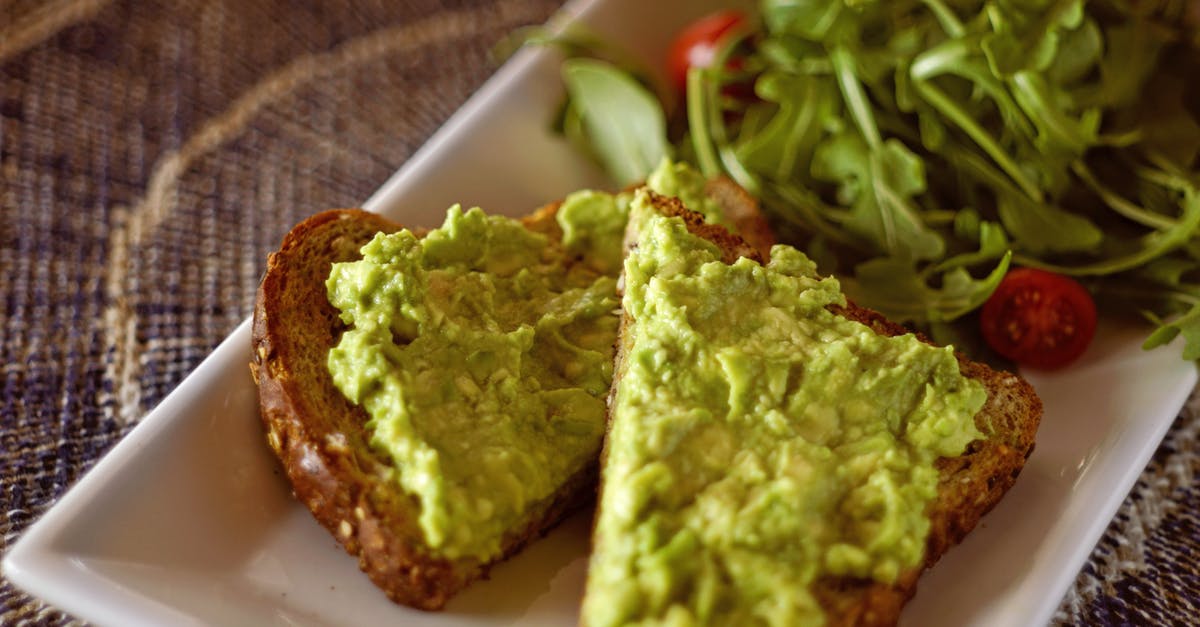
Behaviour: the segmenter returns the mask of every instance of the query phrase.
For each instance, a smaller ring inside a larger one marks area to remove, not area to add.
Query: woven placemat
[[[357,205],[386,180],[493,71],[492,47],[520,25],[541,23],[559,6],[559,0],[333,2],[266,0],[178,0],[174,2],[103,0],[0,0],[0,290],[5,302],[0,337],[3,369],[0,434],[0,552],[8,546],[249,314],[264,261],[290,226],[321,208]],[[1200,587],[1192,557],[1198,543],[1197,402],[1190,403],[1058,612],[1059,623],[1179,623],[1196,617]],[[72,619],[2,582],[0,586],[0,624],[67,623]]]

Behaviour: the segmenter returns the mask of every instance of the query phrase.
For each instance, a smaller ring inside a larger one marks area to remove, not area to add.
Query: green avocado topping
[[[622,268],[623,240],[628,214],[629,194],[615,195],[595,190],[584,190],[571,194],[566,198],[556,214],[556,220],[563,233],[563,244],[569,251],[578,255],[583,263],[601,272],[616,276]]]
[[[369,414],[370,443],[393,458],[397,482],[420,501],[419,524],[430,547],[444,556],[491,558],[499,554],[503,532],[522,523],[532,505],[551,497],[565,479],[588,465],[597,456],[605,424],[605,399],[611,379],[612,346],[617,330],[615,279],[583,267],[565,271],[564,251],[543,235],[529,231],[516,220],[453,207],[442,227],[419,239],[408,231],[378,235],[362,249],[362,260],[335,265],[327,282],[330,301],[350,326],[327,359],[336,386]]]
[[[638,245],[625,260],[624,310],[631,317],[630,340],[616,394],[582,619],[592,627],[622,624],[822,624],[823,615],[811,587],[822,576],[852,576],[889,583],[921,561],[930,523],[925,509],[937,492],[936,458],[962,454],[968,443],[981,436],[972,420],[987,398],[982,386],[961,376],[952,349],[929,346],[913,336],[885,337],[826,309],[846,302],[835,279],[818,277],[813,262],[793,248],[776,245],[766,266],[745,258],[726,265],[715,245],[688,232],[682,220],[653,213],[641,192],[631,203],[640,231]]]
[[[370,444],[393,460],[395,481],[420,503],[419,526],[427,543],[439,556],[490,559],[499,555],[504,532],[525,523],[533,506],[553,496],[565,480],[597,459],[603,434],[618,321],[616,278],[621,269],[622,241],[632,195],[585,191],[569,195],[555,216],[563,235],[561,244],[510,219],[451,207],[442,227],[421,238],[406,230],[376,237],[362,249],[362,260],[334,265],[327,282],[328,297],[349,327],[329,354],[327,365],[335,384],[347,398],[367,410]],[[651,186],[658,191],[703,195],[703,177],[665,162],[659,170],[671,170],[674,190]]]

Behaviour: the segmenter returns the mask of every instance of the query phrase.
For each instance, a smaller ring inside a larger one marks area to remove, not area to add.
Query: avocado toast
[[[622,196],[582,191],[517,221],[453,209],[441,230],[409,233],[391,221],[354,209],[321,213],[297,225],[270,258],[255,308],[252,362],[268,444],[281,460],[296,496],[393,601],[423,609],[440,609],[452,595],[555,524],[568,510],[593,498],[617,325],[615,286],[625,228]],[[700,189],[730,207],[722,216],[766,248],[769,231],[744,192],[724,180],[705,184],[695,173],[665,165],[652,178],[654,187],[694,198]]]
[[[327,366],[328,355],[349,327],[328,299],[326,283],[333,264],[361,259],[360,249],[380,233],[398,233],[402,227],[371,213],[355,210],[334,210],[315,215],[295,227],[271,256],[260,289],[254,318],[252,371],[258,384],[261,414],[272,450],[279,456],[296,496],[358,561],[361,569],[394,601],[422,609],[439,609],[456,591],[485,574],[488,565],[512,553],[557,522],[567,510],[587,500],[595,478],[594,448],[599,446],[599,432],[591,440],[592,451],[583,451],[574,466],[556,479],[557,489],[531,503],[498,539],[500,548],[492,555],[450,557],[432,550],[419,521],[421,508],[418,498],[399,489],[391,457],[373,445],[367,410],[348,399],[336,385]],[[554,230],[557,205],[549,205],[522,221],[531,232]]]
[[[677,201],[642,192],[635,201],[627,238],[622,322],[602,467],[601,489],[582,622],[592,626],[634,623],[701,624],[895,624],[922,571],[967,534],[1012,484],[1031,451],[1042,404],[1027,382],[940,348],[842,297],[835,282],[817,276],[811,262],[793,250],[777,246],[770,262],[738,237],[699,220]]]

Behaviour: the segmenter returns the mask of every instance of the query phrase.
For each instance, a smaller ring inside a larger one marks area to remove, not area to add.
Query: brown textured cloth
[[[495,70],[488,53],[518,25],[543,22],[561,0],[292,2],[277,0],[0,0],[0,287],[4,308],[0,331],[3,369],[0,418],[0,549],[4,550],[85,471],[163,397],[229,332],[249,315],[264,260],[292,224],[324,207],[360,205]],[[1186,623],[1198,616],[1200,587],[1193,552],[1200,543],[1197,438],[1200,413],[1194,403],[1183,413],[1059,612],[1061,623]],[[71,620],[0,581],[0,624]]]

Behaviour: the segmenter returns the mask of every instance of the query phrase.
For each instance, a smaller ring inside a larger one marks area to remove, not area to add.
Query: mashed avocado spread
[[[644,193],[632,200],[632,215],[639,225],[638,247],[626,258],[623,307],[633,320],[610,428],[599,513],[582,620],[591,627],[624,624],[690,624],[767,625],[821,624],[824,617],[810,586],[821,576],[855,576],[890,582],[921,559],[930,523],[924,512],[937,490],[936,457],[958,455],[980,434],[972,419],[987,398],[982,386],[961,376],[952,350],[925,345],[911,335],[889,338],[828,312],[827,305],[846,303],[835,278],[819,278],[810,259],[788,246],[775,246],[765,266],[745,258],[725,265],[716,246],[689,233],[680,219],[663,217],[647,208]]]
[[[328,369],[343,395],[366,409],[371,444],[394,460],[395,481],[420,503],[419,525],[428,545],[444,557],[496,558],[504,532],[524,521],[533,505],[552,496],[566,479],[597,459],[603,435],[617,324],[616,277],[621,267],[621,246],[631,195],[585,191],[568,196],[555,217],[563,233],[562,244],[511,219],[452,207],[442,226],[420,239],[408,230],[378,235],[362,249],[362,260],[334,265],[327,282],[328,297],[349,327],[328,357]],[[676,188],[651,187],[663,193],[703,194],[703,178],[685,167],[664,163],[657,174]]]

